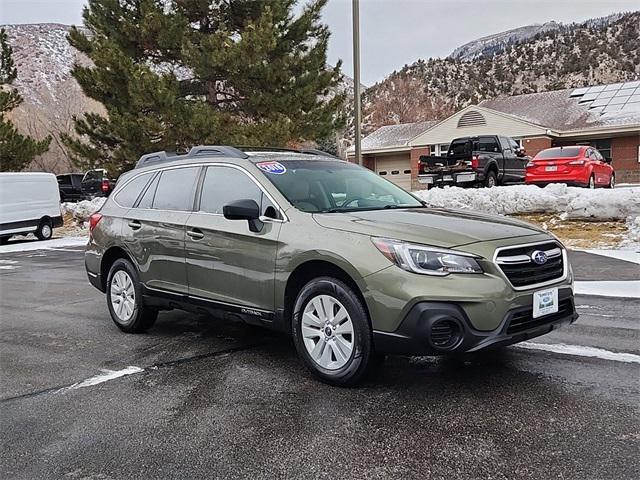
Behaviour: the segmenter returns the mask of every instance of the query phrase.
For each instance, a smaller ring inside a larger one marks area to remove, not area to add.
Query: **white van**
[[[47,173],[0,173],[0,243],[4,244],[12,235],[34,233],[39,240],[46,240],[52,238],[53,228],[62,226],[63,222],[60,204],[59,188],[55,175]]]

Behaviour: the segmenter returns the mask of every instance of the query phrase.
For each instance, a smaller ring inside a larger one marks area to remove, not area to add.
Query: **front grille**
[[[558,305],[558,312],[556,313],[533,319],[533,308],[522,309],[511,315],[507,329],[507,334],[512,334],[536,328],[564,318],[573,314],[574,310],[573,302],[571,298],[566,298],[568,299],[561,300]]]
[[[562,252],[562,247],[556,242],[548,242],[546,243],[500,250],[496,258],[496,263],[506,276],[514,287],[525,287],[531,285],[539,284],[561,278],[565,270],[564,260]],[[538,264],[533,261],[532,254],[537,251],[541,251],[548,255],[548,260],[543,264]]]

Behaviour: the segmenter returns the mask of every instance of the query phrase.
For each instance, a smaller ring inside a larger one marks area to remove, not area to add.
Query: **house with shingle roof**
[[[512,137],[522,145],[530,156],[553,146],[586,144],[596,147],[606,158],[611,159],[619,182],[640,182],[640,80],[611,84],[495,98],[464,108],[441,122],[423,122],[382,127],[362,140],[363,164],[405,188],[410,185],[414,189],[424,188],[418,181],[418,164],[420,155],[445,155],[450,142],[456,137],[490,135],[504,135]],[[352,148],[347,151],[348,157],[353,158],[354,153]]]

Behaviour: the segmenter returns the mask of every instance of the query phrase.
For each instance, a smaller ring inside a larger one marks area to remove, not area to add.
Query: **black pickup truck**
[[[491,187],[502,184],[523,183],[525,176],[525,167],[530,159],[522,148],[510,137],[495,135],[483,135],[485,136],[465,137],[456,138],[452,141],[445,156],[420,156],[418,181],[429,186],[455,185],[460,186],[483,186]]]

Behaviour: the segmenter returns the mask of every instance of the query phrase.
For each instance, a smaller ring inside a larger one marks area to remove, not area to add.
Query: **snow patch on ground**
[[[574,291],[576,295],[583,295],[626,298],[640,298],[640,280],[635,280],[631,281],[576,281]]]
[[[640,363],[640,355],[628,353],[620,353],[594,347],[586,346],[559,344],[542,344],[531,342],[524,342],[514,345],[518,348],[546,351],[554,353],[576,356],[597,358],[628,363]]]
[[[64,237],[66,238],[61,238],[44,241],[37,241],[15,242],[0,246],[0,254],[41,250],[50,250],[69,247],[85,247],[88,241],[88,237]]]
[[[416,191],[415,194],[429,205],[435,207],[463,209],[495,214],[554,213],[560,214],[561,219],[622,220],[640,215],[640,187],[620,189],[597,189],[593,190],[567,186],[563,184],[552,184],[542,188],[532,185],[518,185],[501,187],[474,189],[465,189],[456,187],[433,188],[426,191]]]
[[[97,197],[91,200],[84,200],[77,203],[73,202],[66,202],[61,204],[63,216],[67,214],[71,216],[77,224],[81,225],[88,222],[90,216],[101,208],[106,201],[106,197]]]
[[[65,388],[59,391],[73,390],[97,385],[123,376],[140,373],[145,370],[136,366],[130,366],[122,370],[116,371],[103,369],[101,374],[94,376]]]

